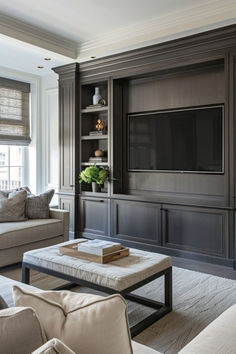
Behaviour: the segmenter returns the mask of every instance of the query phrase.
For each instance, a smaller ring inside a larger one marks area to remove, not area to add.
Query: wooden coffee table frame
[[[102,286],[56,271],[46,268],[34,265],[29,263],[23,262],[22,265],[22,282],[26,284],[30,284],[30,269],[63,279],[67,281],[71,282],[77,285],[83,286],[103,292],[109,294],[120,294],[126,299],[140,304],[151,308],[157,310],[130,328],[132,338],[137,335],[152,324],[164,316],[168,313],[172,311],[172,266],[147,278],[121,291]],[[137,295],[131,293],[131,292],[160,277],[164,275],[164,289],[165,299],[164,303],[163,303]]]

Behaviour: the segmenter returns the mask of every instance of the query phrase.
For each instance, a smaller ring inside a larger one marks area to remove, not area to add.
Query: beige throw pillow
[[[30,308],[20,307],[19,307],[5,309],[0,311],[0,353],[5,354],[14,354],[12,353],[23,354],[30,353],[45,343],[45,337],[43,333],[42,329],[33,309]]]
[[[74,352],[67,346],[58,339],[56,338],[54,338],[49,341],[32,353],[33,354],[80,354]]]
[[[22,221],[26,220],[25,215],[25,204],[27,196],[27,192],[24,190],[20,191],[14,191],[10,193],[7,195],[3,192],[0,191],[0,222]]]
[[[13,292],[16,306],[29,306],[33,308],[38,316],[40,322],[43,327],[48,340],[57,337],[70,348],[77,353],[89,354],[93,353],[100,354],[133,354],[132,350],[127,315],[127,306],[125,300],[119,295],[113,295],[108,297],[104,297],[88,294],[80,294],[64,291],[29,292],[14,285]]]
[[[25,210],[27,218],[32,219],[46,219],[50,217],[49,214],[49,205],[53,197],[55,190],[51,189],[37,196],[34,195],[29,193],[26,202],[26,208]]]

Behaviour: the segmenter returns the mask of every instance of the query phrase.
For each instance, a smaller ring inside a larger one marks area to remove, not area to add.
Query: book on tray
[[[86,242],[79,243],[78,246],[78,251],[81,252],[95,255],[102,256],[103,256],[110,253],[118,251],[122,248],[121,244],[119,243],[94,239],[95,240],[90,240]]]

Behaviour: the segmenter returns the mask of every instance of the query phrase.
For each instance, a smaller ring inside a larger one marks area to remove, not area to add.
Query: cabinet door
[[[108,203],[106,199],[94,198],[81,198],[80,205],[80,233],[84,236],[92,237],[97,235],[104,236],[108,236]]]
[[[73,103],[73,99],[75,92],[74,84],[74,80],[62,80],[59,85],[60,105],[60,121],[59,130],[60,152],[60,191],[66,192],[70,192],[74,191],[74,187],[75,183],[74,179],[75,175],[74,169],[75,165],[75,145],[74,141],[75,133],[75,117]]]
[[[163,245],[166,247],[180,249],[205,254],[224,257],[228,256],[228,212],[215,209],[206,209],[208,208],[196,209],[192,208],[163,206]]]
[[[113,237],[131,241],[139,242],[147,244],[154,244],[159,245],[161,240],[160,236],[161,232],[161,219],[160,204],[137,202],[131,201],[113,200]]]
[[[67,196],[59,195],[59,208],[65,210],[69,211],[70,213],[70,232],[73,232],[74,234],[74,196]]]

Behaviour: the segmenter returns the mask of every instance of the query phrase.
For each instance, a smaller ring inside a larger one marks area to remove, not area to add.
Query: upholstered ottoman
[[[105,264],[100,264],[61,254],[59,248],[60,246],[75,242],[74,240],[56,245],[31,251],[24,253],[22,268],[22,281],[29,284],[29,270],[32,269],[64,279],[82,286],[99,290],[108,294],[118,293],[127,299],[155,309],[153,313],[131,328],[131,335],[134,336],[172,310],[172,270],[170,257],[155,253],[134,249],[130,249],[130,256]],[[165,302],[162,303],[139,296],[130,293],[161,276],[165,278]]]

